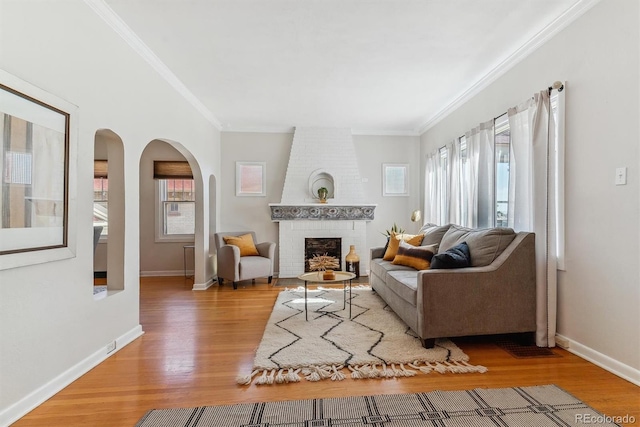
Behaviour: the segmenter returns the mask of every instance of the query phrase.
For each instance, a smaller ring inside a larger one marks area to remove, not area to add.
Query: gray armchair
[[[234,289],[237,289],[237,282],[252,279],[255,283],[255,278],[268,277],[268,283],[272,282],[274,268],[275,248],[276,244],[273,242],[266,242],[256,243],[256,239],[255,232],[249,231],[244,231],[240,232],[220,232],[214,234],[214,239],[217,252],[217,269],[218,285],[223,286],[224,280],[232,281]],[[259,254],[258,256],[240,256],[240,249],[236,246],[226,244],[224,240],[225,236],[240,236],[246,234],[251,234],[254,243]]]

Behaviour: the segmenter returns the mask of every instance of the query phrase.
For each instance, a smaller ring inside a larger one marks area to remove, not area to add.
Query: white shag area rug
[[[420,340],[369,286],[353,287],[351,297],[352,315],[349,319],[349,303],[343,308],[343,290],[320,288],[308,291],[308,321],[305,321],[304,288],[281,291],[276,301],[261,342],[256,352],[252,372],[238,377],[237,382],[242,385],[296,382],[303,378],[309,381],[371,378],[393,378],[411,376],[421,373],[440,372],[465,373],[486,372],[486,367],[469,365],[467,355],[449,339],[438,339],[433,349],[423,349]]]

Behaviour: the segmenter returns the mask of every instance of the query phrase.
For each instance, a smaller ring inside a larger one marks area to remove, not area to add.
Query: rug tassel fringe
[[[295,370],[290,368],[286,376],[285,377],[285,381],[288,382],[300,382],[300,378],[299,375],[300,369],[295,369]]]
[[[416,369],[425,374],[429,374],[433,371],[433,367],[427,362],[425,362],[425,366],[419,366],[420,362],[416,361],[412,363],[407,364],[412,368]]]
[[[348,368],[351,372],[350,377],[353,379],[360,379],[364,378],[363,375],[363,374],[360,370],[360,368],[356,366],[357,367],[348,366]]]
[[[303,369],[303,373],[306,380],[314,382],[319,381],[323,379],[330,378],[332,374],[329,369],[325,366],[311,366],[313,367]]]
[[[332,368],[333,372],[330,378],[331,378],[332,381],[341,381],[345,379],[346,378],[344,374],[340,371],[344,368],[343,367],[342,365],[336,367],[335,364]]]
[[[238,376],[236,379],[236,383],[240,385],[250,385],[254,376],[261,371],[259,370],[253,370],[251,374],[242,376]]]
[[[275,379],[275,375],[276,369],[272,369],[271,371],[265,369],[264,371],[263,369],[262,375],[256,380],[255,384],[258,385],[270,385],[274,384]]]
[[[489,370],[483,365],[471,365],[465,361],[425,362],[415,361],[411,363],[396,363],[376,365],[346,366],[350,372],[350,378],[354,379],[411,377],[417,375],[418,371],[425,374],[436,372],[443,374],[448,372],[453,373],[484,373]],[[249,385],[255,379],[255,385],[267,385],[300,382],[300,374],[308,381],[315,382],[327,379],[334,381],[343,381],[347,376],[341,371],[346,367],[343,365],[324,365],[320,366],[313,366],[301,369],[288,368],[288,372],[284,369],[255,369],[250,375],[240,376],[235,379],[238,385]]]
[[[376,364],[373,364],[370,369],[367,375],[368,375],[368,378],[378,378],[382,377],[382,372],[378,369]]]
[[[404,375],[404,376],[409,377],[415,376],[417,374],[415,370],[412,370],[405,368],[404,364],[400,364],[400,368]]]
[[[460,362],[456,362],[462,364],[470,370],[468,372],[482,373],[486,373],[489,369],[482,365],[472,365],[468,364],[465,360]]]

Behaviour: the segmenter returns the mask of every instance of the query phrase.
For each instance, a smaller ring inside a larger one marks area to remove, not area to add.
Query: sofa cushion
[[[391,235],[389,239],[389,243],[385,252],[383,259],[387,261],[393,261],[397,253],[400,241],[400,239],[414,246],[420,245],[424,236],[421,234],[417,235],[413,235],[405,234],[398,235],[391,231]]]
[[[390,271],[387,276],[386,282],[386,286],[397,295],[404,300],[414,306],[416,306],[417,292],[417,279],[418,271],[411,269],[411,271],[404,270]]]
[[[500,227],[480,229],[471,229],[454,225],[452,225],[443,237],[437,253],[442,253],[463,242],[466,242],[469,248],[471,259],[471,266],[476,267],[489,265],[499,256],[514,239],[516,235],[513,229]]]
[[[437,226],[436,224],[428,223],[421,227],[419,234],[424,234],[423,240],[421,244],[424,246],[435,244],[440,244],[444,234],[450,229],[451,223],[443,226]]]
[[[223,239],[226,244],[233,245],[237,246],[240,250],[240,256],[259,256],[259,253],[254,243],[252,234],[248,233],[240,236],[224,236]]]
[[[469,248],[466,242],[463,242],[446,251],[438,254],[433,257],[431,261],[431,269],[448,269],[469,267],[471,263]]]
[[[381,278],[381,279],[386,281],[387,273],[391,271],[397,271],[402,270],[415,272],[416,270],[410,267],[394,264],[390,261],[385,261],[379,258],[372,261],[370,265],[370,274],[374,274]]]
[[[398,251],[392,263],[396,265],[402,265],[411,267],[417,270],[424,270],[428,269],[431,263],[431,260],[437,251],[437,245],[423,246],[414,246],[400,240]]]

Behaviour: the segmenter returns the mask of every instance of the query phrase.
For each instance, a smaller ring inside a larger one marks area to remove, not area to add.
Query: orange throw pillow
[[[417,270],[425,270],[430,268],[431,261],[437,249],[438,244],[426,246],[412,246],[403,241],[399,241],[399,248],[397,254],[392,262],[392,264],[411,267]]]
[[[388,261],[393,261],[398,251],[400,240],[402,240],[408,243],[413,246],[419,246],[424,238],[424,234],[414,235],[403,234],[401,235],[397,235],[392,231],[387,249],[383,257],[383,260]]]
[[[259,253],[255,245],[251,234],[247,234],[239,236],[227,236],[223,237],[225,243],[231,245],[237,246],[240,250],[240,256],[259,256]]]

